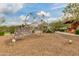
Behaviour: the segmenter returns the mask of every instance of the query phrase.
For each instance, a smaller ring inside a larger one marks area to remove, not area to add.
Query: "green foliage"
[[[0,28],[0,32],[6,32],[4,33],[8,32],[12,34],[13,32],[14,34],[15,28],[18,28],[15,26],[11,26],[9,27],[5,26],[1,26]]]
[[[79,20],[79,4],[77,3],[71,3],[67,5],[63,11],[65,15],[69,15],[68,14],[73,16],[71,17],[67,17],[67,19],[72,20]]]
[[[43,32],[47,32],[47,26],[42,26],[42,30]]]
[[[67,30],[63,29],[59,29],[60,32],[65,32]]]
[[[48,23],[42,20],[41,19],[41,24],[39,25],[39,29],[43,31],[41,32],[47,32],[48,30]]]
[[[61,28],[65,26],[65,23],[64,25],[62,21],[55,21],[57,22],[52,22],[50,25],[52,30],[55,31],[59,31],[60,29]]]
[[[3,36],[4,34],[4,32],[0,32],[0,36]]]
[[[63,21],[58,20],[60,21],[56,21],[49,23],[47,23],[43,21],[40,25],[40,28],[43,32],[48,33],[54,33],[56,31],[65,31],[65,29],[59,29],[67,26],[63,23]]]
[[[53,31],[49,28],[48,27],[46,33],[52,33]]]
[[[75,30],[77,31],[74,33],[79,35],[79,30]]]
[[[8,28],[8,32],[12,33],[11,34],[15,32],[15,28],[17,27],[12,26]]]
[[[49,25],[45,24],[41,24],[43,25],[40,27],[42,31],[42,32],[47,33],[52,33],[52,30]]]

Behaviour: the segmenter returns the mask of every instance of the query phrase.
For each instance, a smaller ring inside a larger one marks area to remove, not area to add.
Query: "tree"
[[[63,25],[63,22],[59,20],[60,21],[53,22],[50,24],[52,31],[58,31],[62,28],[65,28],[66,27],[64,23]]]
[[[66,18],[67,19],[72,20],[79,20],[79,4],[77,3],[71,3],[67,5],[63,11]],[[66,16],[67,16],[68,17],[66,17]]]

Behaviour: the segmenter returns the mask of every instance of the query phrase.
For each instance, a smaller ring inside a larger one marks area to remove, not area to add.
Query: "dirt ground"
[[[3,56],[74,56],[75,54],[75,56],[79,55],[79,37],[72,36],[66,35],[62,35],[55,33],[50,33],[52,34],[46,33],[42,34],[40,36],[38,35],[31,35],[27,37],[23,40],[21,40],[17,41],[14,45],[10,45],[5,42],[9,39],[9,36],[1,36],[0,39],[0,55]],[[68,41],[70,38],[72,40],[72,44],[69,44]]]

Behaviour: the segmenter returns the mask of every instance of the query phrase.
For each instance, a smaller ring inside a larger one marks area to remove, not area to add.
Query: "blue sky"
[[[21,24],[22,23],[22,19],[24,19],[27,14],[31,12],[33,13],[33,15],[37,17],[37,14],[39,17],[42,13],[46,15],[46,17],[50,17],[47,19],[50,21],[56,20],[61,17],[63,16],[63,12],[62,12],[67,5],[66,3],[34,3],[36,4],[32,3],[34,4],[30,3],[32,4],[28,3],[23,3],[25,4],[21,3],[17,4],[13,3],[9,3],[5,4],[0,4],[0,19],[3,18],[7,19],[6,20],[6,22],[2,24],[4,25],[8,25]],[[36,19],[37,21],[39,20],[37,19]],[[32,20],[31,21],[32,23]]]

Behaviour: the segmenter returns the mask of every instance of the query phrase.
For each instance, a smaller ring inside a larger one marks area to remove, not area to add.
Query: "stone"
[[[72,44],[72,40],[67,41],[70,43],[68,44]]]
[[[16,41],[16,39],[12,39],[12,43],[15,43]]]

